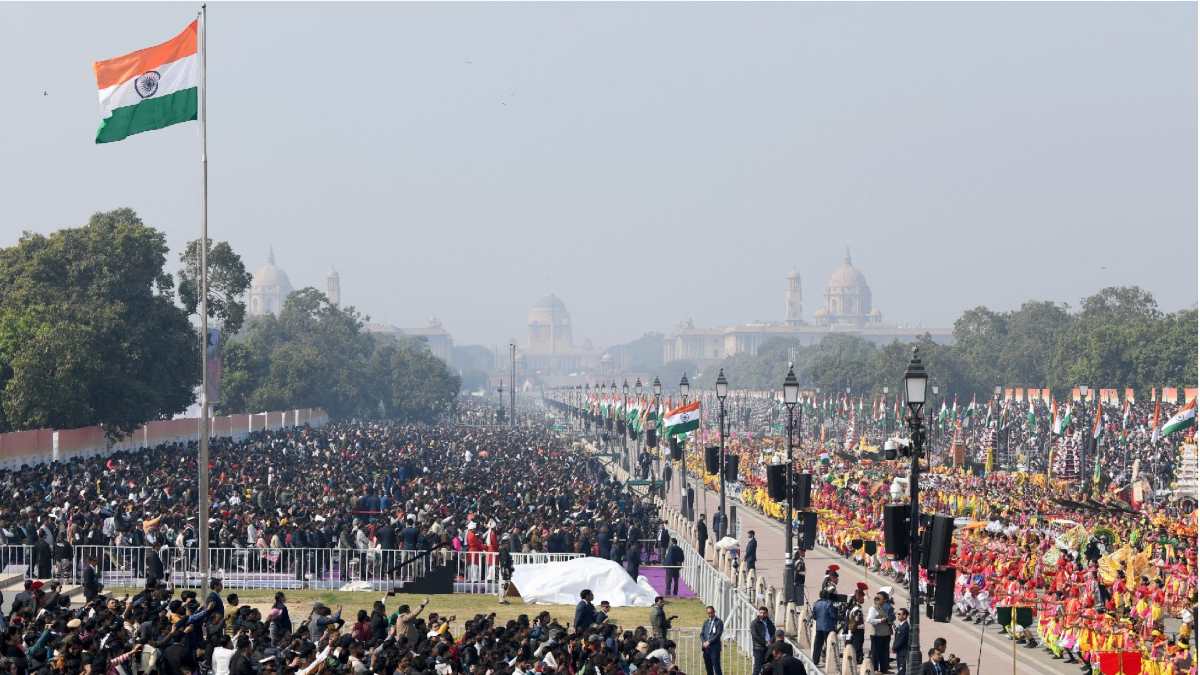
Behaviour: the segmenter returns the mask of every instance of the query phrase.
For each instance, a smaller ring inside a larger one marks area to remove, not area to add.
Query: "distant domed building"
[[[264,316],[268,314],[278,315],[286,299],[294,290],[286,273],[276,265],[272,247],[269,251],[268,262],[254,272],[249,291],[249,297],[248,316]]]
[[[563,302],[554,293],[540,299],[528,312],[528,327],[529,335],[528,352],[536,354],[549,354],[564,353],[572,350],[573,346],[572,330],[570,316]]]
[[[852,265],[848,246],[841,266],[836,269],[830,277],[824,292],[825,306],[814,314],[817,325],[832,326],[848,326],[861,327],[882,322],[882,314],[877,310],[872,308],[871,290],[863,274]]]
[[[815,345],[831,333],[854,335],[880,345],[887,344],[895,340],[908,341],[919,335],[928,334],[932,340],[940,344],[950,344],[953,340],[952,329],[922,326],[883,325],[881,312],[873,306],[871,290],[863,274],[853,266],[848,247],[841,265],[831,274],[824,290],[824,304],[814,314],[814,322],[808,325],[802,318],[803,309],[801,275],[795,270],[786,276],[784,320],[765,320],[715,327],[698,327],[690,319],[678,324],[663,340],[663,361],[687,360],[710,363],[738,354],[757,354],[760,347],[769,340],[780,338],[798,341],[802,346]]]
[[[528,343],[521,356],[530,374],[542,377],[549,375],[566,375],[595,367],[599,362],[599,355],[592,350],[590,342],[586,341],[583,346],[575,346],[573,339],[573,331],[570,315],[563,301],[553,293],[538,300],[528,311]]]

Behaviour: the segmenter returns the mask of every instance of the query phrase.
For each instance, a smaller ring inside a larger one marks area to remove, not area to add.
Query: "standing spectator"
[[[756,565],[757,555],[757,542],[754,529],[748,532],[748,539],[745,548],[745,552],[743,558],[745,570],[754,570]]]
[[[678,595],[681,570],[684,560],[684,553],[675,538],[671,538],[670,543],[663,562],[666,567],[666,590],[669,595]]]
[[[706,606],[706,618],[701,630],[702,652],[706,675],[723,675],[721,660],[721,641],[723,633],[723,620],[716,616],[715,608],[711,606]]]
[[[764,667],[768,654],[768,650],[774,638],[775,626],[769,617],[769,613],[766,607],[759,607],[757,616],[751,623],[751,634],[753,650],[753,675],[760,675]]]
[[[581,599],[577,605],[574,616],[574,623],[573,628],[578,632],[584,631],[594,623],[596,618],[595,614],[595,609],[592,602],[594,596],[590,589],[584,589],[580,595]]]
[[[103,586],[99,580],[97,570],[97,563],[94,556],[88,556],[82,576],[82,586],[85,600],[89,602],[93,601],[99,594]]]
[[[892,641],[892,651],[895,655],[898,675],[905,675],[907,666],[907,656],[909,649],[909,636],[910,626],[908,622],[908,610],[904,608],[897,609],[897,623],[895,629],[894,637]]]
[[[661,596],[657,596],[651,614],[651,627],[656,637],[664,641],[667,639],[668,632],[671,628],[671,620],[677,617],[668,617],[665,612],[666,600]]]
[[[873,604],[867,612],[866,621],[871,637],[871,659],[872,669],[879,673],[889,673],[889,648],[892,632],[891,624],[888,619],[885,605],[885,594],[877,593],[873,599]]]
[[[821,591],[818,601],[813,604],[812,613],[815,626],[815,634],[812,648],[813,652],[813,660],[815,664],[820,665],[828,636],[836,631],[838,622],[837,613],[829,597],[829,591]]]
[[[708,538],[708,528],[702,516],[697,521],[696,529],[697,533],[698,552],[702,559],[705,559],[706,555],[706,545]]]

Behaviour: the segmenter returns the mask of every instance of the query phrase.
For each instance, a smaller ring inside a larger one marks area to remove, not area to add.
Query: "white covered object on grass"
[[[528,603],[561,604],[574,604],[579,601],[582,590],[589,589],[593,592],[595,604],[606,599],[613,607],[633,606],[644,607],[652,606],[657,593],[643,576],[635,583],[617,562],[595,557],[579,557],[567,561],[514,566],[512,582],[523,599]]]

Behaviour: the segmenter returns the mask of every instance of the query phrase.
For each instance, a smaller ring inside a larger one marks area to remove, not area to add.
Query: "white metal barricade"
[[[456,566],[455,587],[456,592],[476,594],[488,594],[499,593],[504,571],[499,567],[499,553],[460,551],[447,553],[454,557]],[[580,553],[556,553],[531,552],[527,553],[510,553],[514,567],[525,565],[565,561],[585,556]]]
[[[212,578],[219,578],[227,588],[386,590],[398,589],[428,573],[439,560],[438,555],[416,550],[272,548],[214,548],[209,550],[209,573]],[[203,585],[203,580],[198,549],[169,547],[153,550],[147,547],[99,546],[77,546],[65,578],[72,583],[81,583],[84,570],[89,561],[94,561],[100,582],[109,587],[143,587],[152,567],[150,560],[154,554],[160,557],[164,580],[177,587],[194,588]]]

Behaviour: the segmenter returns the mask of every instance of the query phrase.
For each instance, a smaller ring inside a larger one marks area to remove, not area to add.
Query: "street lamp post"
[[[627,379],[623,381],[621,389],[623,402],[621,412],[622,418],[618,427],[621,431],[622,443],[622,450],[627,471],[631,476],[633,472],[633,465],[630,461],[629,455],[628,438],[628,402],[629,384]]]
[[[935,429],[933,422],[933,416],[938,404],[939,390],[939,386],[934,384],[929,387],[931,392],[934,397],[931,401],[928,414],[928,428],[932,442]],[[944,433],[940,433],[936,436],[938,441],[944,440]]]
[[[789,369],[783,384],[784,403],[787,410],[787,440],[786,493],[785,547],[784,582],[785,596],[788,602],[793,601],[795,592],[794,585],[793,524],[793,411],[798,401],[799,383],[794,373],[793,367],[789,363]]]
[[[686,452],[685,439],[681,437],[677,440],[681,449],[680,455],[679,478],[681,505],[681,511],[688,511],[689,519],[692,514],[688,510],[686,497],[687,493]],[[682,403],[686,406],[690,390],[690,384],[685,372],[681,377],[679,384],[679,390],[682,399]]]
[[[1000,439],[1003,428],[1002,423],[1001,407],[1002,403],[1001,401],[1002,387],[999,385],[995,385],[993,394],[996,405],[997,414],[996,423],[996,432],[994,437],[995,453],[999,454]]]
[[[644,432],[640,430],[635,430],[636,437],[635,440],[635,457],[639,464],[639,471],[644,439]],[[642,398],[642,384],[639,376],[635,381],[634,392],[635,390],[635,399],[639,405],[645,404]]]
[[[719,401],[719,439],[720,443],[719,482],[719,514],[720,526],[715,534],[716,541],[720,541],[724,537],[727,527],[725,474],[725,400],[728,394],[728,383],[724,375],[722,367],[719,371],[715,386],[717,397]]]
[[[888,415],[887,406],[889,390],[889,386],[885,386],[882,388],[883,396],[883,402],[882,404],[884,408],[883,415],[885,421],[884,426],[884,437],[885,440],[891,431],[891,421]]]
[[[922,408],[925,403],[928,375],[919,358],[918,349],[914,348],[911,360],[904,374],[906,399],[910,412],[908,419],[911,443],[910,471],[909,476],[910,500],[909,563],[909,600],[910,642],[907,673],[920,673],[922,658],[919,640],[919,553],[920,539],[918,531],[920,516],[919,493],[919,460],[924,447],[924,436]]]
[[[1086,493],[1090,495],[1090,484],[1085,468],[1088,464],[1088,451],[1090,447],[1089,433],[1090,429],[1088,422],[1090,418],[1088,414],[1088,399],[1091,392],[1090,388],[1085,385],[1081,385],[1079,389],[1084,412],[1081,418],[1082,426],[1084,430],[1082,442],[1079,445],[1079,452],[1078,471],[1081,484]],[[1098,399],[1098,394],[1093,397]]]
[[[498,407],[497,424],[501,423],[500,417],[504,410],[504,401],[503,394],[504,390],[502,377],[499,381],[497,388],[498,400]]]
[[[652,389],[654,396],[654,416],[647,416],[656,436],[655,441],[654,468],[654,473],[660,480],[662,476],[662,465],[661,461],[662,447],[662,441],[658,437],[658,430],[661,424],[659,417],[662,386],[657,375],[652,382]],[[665,481],[662,487],[662,497],[665,503],[667,495]]]

